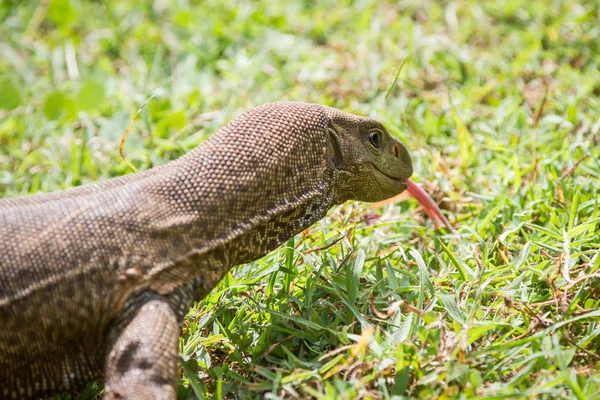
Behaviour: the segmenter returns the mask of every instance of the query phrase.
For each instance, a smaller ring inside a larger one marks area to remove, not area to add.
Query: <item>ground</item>
[[[0,1],[0,196],[10,196],[57,190],[133,172],[118,154],[119,141],[137,109],[154,94],[131,130],[124,155],[141,171],[184,154],[242,111],[268,101],[295,100],[322,103],[381,120],[409,148],[415,167],[414,177],[440,204],[460,234],[460,239],[435,229],[414,200],[404,197],[387,204],[349,203],[331,210],[328,217],[265,258],[233,270],[208,297],[189,312],[180,341],[180,398],[308,398],[330,399],[429,398],[598,398],[600,390],[600,191],[600,13],[597,1],[556,0],[450,1],[310,1],[74,0]],[[102,388],[93,383],[78,398],[92,399]]]

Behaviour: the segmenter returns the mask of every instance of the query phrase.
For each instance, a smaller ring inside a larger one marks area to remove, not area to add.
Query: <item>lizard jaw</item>
[[[374,164],[370,163],[373,167],[376,170],[381,174],[391,180],[399,182],[405,184],[407,184],[408,177],[396,177],[389,175],[378,168]]]

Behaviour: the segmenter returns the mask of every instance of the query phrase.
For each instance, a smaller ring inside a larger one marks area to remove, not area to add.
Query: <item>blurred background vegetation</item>
[[[312,1],[68,0],[0,1],[0,196],[13,196],[61,189],[132,172],[118,156],[119,141],[136,110],[153,94],[130,134],[124,153],[142,171],[182,155],[242,111],[260,104],[280,100],[317,102],[380,119],[412,152],[416,179],[440,202],[462,233],[462,241],[431,234],[432,226],[412,200],[380,206],[353,203],[334,209],[326,219],[262,260],[237,269],[188,316],[181,341],[180,397],[245,398],[390,398],[394,396],[444,398],[597,398],[600,391],[599,261],[598,216],[600,165],[600,12],[597,0]],[[93,398],[102,388],[94,383],[79,398]]]

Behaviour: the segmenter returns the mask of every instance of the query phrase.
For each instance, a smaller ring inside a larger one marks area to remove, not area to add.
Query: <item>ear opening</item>
[[[342,149],[338,133],[333,127],[328,127],[329,139],[329,146],[331,151],[332,157],[332,161],[335,167],[337,168],[341,166],[343,158],[342,154]]]

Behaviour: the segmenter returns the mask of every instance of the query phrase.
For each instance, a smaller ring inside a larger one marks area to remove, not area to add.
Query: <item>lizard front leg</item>
[[[178,350],[178,337],[180,329],[177,316],[167,298],[153,292],[144,292],[128,302],[124,310],[114,326],[109,329],[108,344],[105,372],[105,399],[176,399],[175,385]]]

